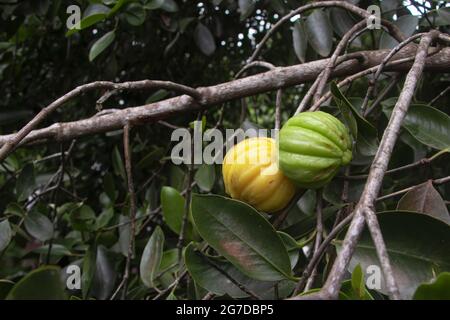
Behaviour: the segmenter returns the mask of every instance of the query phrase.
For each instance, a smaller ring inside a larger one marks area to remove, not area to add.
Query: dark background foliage
[[[118,82],[146,79],[168,80],[194,87],[214,85],[232,80],[270,27],[284,15],[309,1],[283,0],[237,1],[229,0],[196,1],[120,0],[87,1],[50,0],[2,0],[0,7],[0,134],[8,134],[19,129],[44,107],[76,86],[98,80],[108,80]],[[57,191],[50,188],[55,182],[54,176],[61,164],[60,151],[69,149],[71,142],[51,142],[18,149],[0,164],[0,222],[8,221],[10,237],[5,223],[0,231],[0,278],[0,293],[30,271],[47,262],[65,267],[72,263],[83,264],[83,292],[75,291],[70,294],[81,297],[109,298],[119,282],[124,266],[127,245],[129,200],[122,151],[122,131],[80,138],[73,145],[64,167],[65,173]],[[175,216],[182,210],[184,200],[177,195],[185,189],[186,167],[172,165],[169,161],[171,128],[158,124],[135,127],[132,132],[133,171],[137,193],[138,217],[158,211],[162,199],[167,196]],[[329,55],[345,31],[360,19],[340,9],[325,9],[324,20],[307,22],[310,11],[295,22],[286,23],[276,32],[262,52],[263,59],[279,67],[321,59],[321,54]],[[162,259],[165,268],[157,266],[156,286],[161,290],[168,287],[175,279],[177,234],[170,225],[167,211],[152,221],[140,217],[128,298],[154,297],[157,291],[142,284],[138,270],[143,251],[156,224],[160,224],[165,237],[165,250]],[[372,4],[380,5],[385,19],[396,22],[407,35],[433,28],[449,32],[450,12],[444,1],[420,1],[406,6],[401,0],[367,1],[352,1],[362,8]],[[391,169],[434,155],[437,151],[432,142],[418,139],[414,132],[430,126],[450,136],[447,118],[439,117],[404,130],[390,162]],[[384,195],[450,173],[449,157],[445,153],[430,164],[386,177],[383,190]],[[96,91],[72,100],[50,116],[41,126],[90,117],[99,111],[96,102],[103,92]],[[314,219],[310,215],[315,205],[315,195],[307,192],[282,229],[299,241],[309,237],[314,229]],[[243,126],[273,127],[275,91],[244,99],[247,106]],[[110,98],[101,108],[127,108],[171,97],[176,93],[163,90],[132,92],[122,92]],[[449,74],[425,73],[421,80],[413,103],[426,105],[449,86]],[[223,113],[221,128],[237,128],[242,117],[242,101],[236,100],[204,113],[208,127],[213,127]],[[224,194],[219,167],[200,167],[201,174],[196,174],[194,192]],[[392,46],[381,29],[362,34],[350,47],[348,51],[373,50]],[[284,122],[292,115],[310,85],[305,84],[283,90],[282,118]],[[386,114],[398,95],[405,76],[401,75],[395,89],[386,97],[384,105],[370,115],[369,120],[378,130],[378,138],[387,124]],[[73,34],[67,35],[67,7],[74,4],[81,8],[85,19],[91,18],[94,23]],[[323,192],[331,216],[339,209],[343,179],[335,179]],[[450,189],[448,185],[440,185],[419,192],[432,198],[431,203],[448,207]],[[355,82],[343,92],[355,106],[360,105],[369,84],[365,78]],[[183,284],[170,297],[198,298],[207,291],[194,280]],[[198,115],[193,113],[170,118],[171,125],[187,127]],[[450,97],[447,92],[431,106],[447,115],[450,111]],[[349,202],[357,201],[364,179],[350,182]],[[365,174],[371,159],[363,158],[352,166],[352,174]],[[379,210],[396,210],[400,196],[379,203]],[[293,41],[294,28],[301,28],[308,36]],[[332,100],[323,109],[334,113],[338,110]],[[378,83],[379,90],[390,81],[387,73]],[[161,192],[163,186],[172,186],[177,192]],[[255,291],[259,284],[244,278]],[[297,269],[301,270],[306,258],[301,256]],[[311,31],[313,27],[322,28],[320,35]],[[47,258],[50,242],[52,255]],[[326,261],[321,268],[326,272]],[[412,117],[423,118],[420,113]]]

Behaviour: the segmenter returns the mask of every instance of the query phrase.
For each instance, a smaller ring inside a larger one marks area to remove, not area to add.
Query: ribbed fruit
[[[315,112],[303,112],[289,119],[282,128],[279,133],[279,164],[281,171],[299,187],[315,189],[321,187],[329,182],[335,175],[341,166],[347,165],[351,161],[352,155],[352,142],[348,130],[343,123],[333,116],[325,112],[317,111]]]
[[[231,197],[245,202],[264,212],[272,213],[280,210],[287,205],[294,195],[295,191],[295,186],[283,174],[278,168],[277,163],[277,155],[276,140],[269,138],[259,137],[244,140],[236,145],[228,151],[224,159],[222,168],[225,190]]]

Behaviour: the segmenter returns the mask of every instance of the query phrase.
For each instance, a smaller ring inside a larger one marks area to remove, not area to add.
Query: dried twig
[[[341,249],[335,261],[325,284],[321,290],[322,296],[332,299],[337,299],[342,279],[364,226],[364,211],[372,207],[381,187],[384,175],[397,138],[400,130],[401,124],[405,116],[413,96],[418,81],[423,71],[428,49],[433,39],[437,38],[439,33],[435,31],[431,32],[423,36],[418,47],[415,59],[412,67],[407,76],[401,93],[392,113],[392,115],[383,136],[371,167],[368,179],[361,197],[354,211],[352,222],[348,230]]]

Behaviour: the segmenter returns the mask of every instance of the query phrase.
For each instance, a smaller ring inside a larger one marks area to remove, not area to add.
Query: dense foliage
[[[276,91],[238,100],[233,100],[199,114],[193,112],[168,118],[166,122],[132,127],[130,140],[137,209],[136,230],[129,278],[124,286],[122,282],[130,243],[130,198],[123,152],[122,130],[83,137],[72,141],[51,141],[18,148],[0,164],[0,298],[84,298],[109,299],[120,288],[114,298],[141,299],[147,298],[200,299],[210,292],[217,297],[248,298],[285,298],[291,296],[314,247],[317,209],[322,211],[325,236],[333,228],[336,216],[347,216],[360,196],[370,164],[402,86],[404,74],[384,73],[377,83],[376,92],[370,102],[397,76],[397,83],[377,108],[364,119],[359,110],[365,95],[369,78],[361,78],[344,88],[332,90],[334,96],[320,108],[344,120],[352,119],[359,132],[351,132],[357,140],[351,165],[341,170],[333,180],[320,191],[307,190],[292,207],[276,232],[271,224],[275,219],[225,195],[220,165],[196,165],[193,172],[186,165],[174,165],[169,158],[173,144],[170,140],[173,127],[188,127],[199,117],[207,128],[274,128]],[[41,109],[78,85],[98,80],[125,81],[148,79],[168,80],[193,87],[209,86],[233,80],[269,28],[284,15],[309,1],[287,0],[221,0],[201,1],[159,0],[0,0],[0,134],[8,134],[19,130]],[[419,165],[386,175],[380,196],[411,187],[408,191],[378,201],[376,208],[395,273],[399,276],[402,298],[448,298],[450,262],[450,219],[449,214],[450,184],[431,182],[449,175],[450,116],[449,74],[424,72],[388,168],[396,168],[427,159]],[[360,18],[339,8],[313,9],[285,24],[270,38],[260,58],[277,66],[287,66],[329,57],[341,38]],[[371,4],[380,5],[383,18],[395,23],[407,36],[434,28],[447,33],[450,29],[450,10],[445,1],[349,1],[364,9]],[[41,126],[91,117],[101,109],[133,107],[175,96],[175,92],[160,90],[123,91],[114,95],[101,105],[95,102],[105,93],[98,90],[71,100],[46,119]],[[386,290],[367,290],[364,280],[368,266],[379,264],[369,233],[365,232],[350,264],[348,279],[343,284],[341,297],[351,299],[386,299]],[[349,45],[348,52],[392,48],[397,43],[381,29],[363,32]],[[310,83],[283,89],[281,119],[283,123],[294,114]],[[342,242],[343,232],[330,246],[317,268],[317,275],[309,288],[320,288]],[[66,24],[69,5],[78,5],[82,12],[81,30],[68,30]],[[68,290],[65,286],[73,265],[82,266],[81,289]],[[191,209],[184,224],[187,196]],[[344,181],[348,182],[348,196],[342,197]],[[357,176],[346,181],[343,175]],[[195,182],[191,191],[186,184]],[[244,286],[240,288],[230,278]]]

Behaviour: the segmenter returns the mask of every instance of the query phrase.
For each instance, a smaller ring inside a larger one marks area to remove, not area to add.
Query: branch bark
[[[381,141],[370,170],[368,181],[365,185],[362,195],[354,211],[354,217],[345,237],[342,248],[335,261],[326,282],[321,291],[322,295],[330,299],[337,299],[343,277],[365,223],[364,211],[368,209],[372,208],[381,187],[383,179],[397,138],[400,130],[401,124],[406,114],[412,99],[416,86],[423,71],[428,50],[432,40],[438,37],[438,33],[433,31],[422,37],[419,45],[413,65],[407,75],[405,81],[404,86],[399,97]]]
[[[122,129],[129,121],[133,126],[158,121],[177,113],[188,112],[210,107],[235,99],[292,86],[315,80],[322,70],[328,65],[329,59],[323,59],[307,63],[286,67],[279,67],[270,71],[213,86],[195,89],[201,97],[201,104],[195,99],[188,95],[184,95],[154,103],[120,110],[110,113],[81,120],[54,124],[42,129],[33,130],[28,133],[4,135],[0,136],[0,147],[11,143],[19,145],[50,139],[54,139],[59,141],[72,139],[78,137]],[[357,73],[363,70],[379,65],[390,51],[385,49],[375,51],[364,51],[350,54],[350,59],[336,66],[330,76],[331,78],[346,76]],[[426,59],[425,70],[442,73],[450,71],[450,48],[444,48],[438,53]],[[396,60],[413,56],[417,46],[411,45],[404,48],[394,56]],[[404,63],[399,65],[387,66],[385,71],[406,71],[412,64]],[[23,129],[18,133],[29,131]]]

